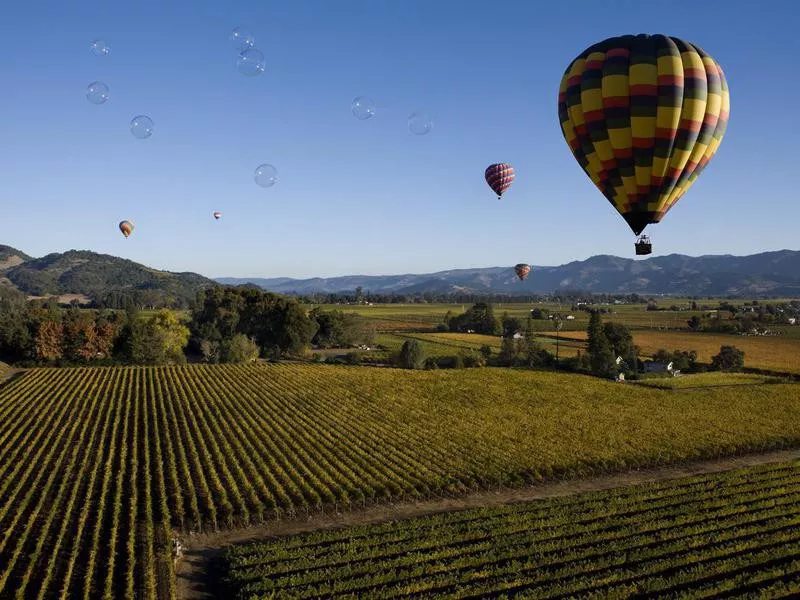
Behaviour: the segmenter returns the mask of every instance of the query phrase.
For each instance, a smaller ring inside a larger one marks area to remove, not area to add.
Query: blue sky
[[[634,237],[624,222],[581,171],[562,138],[557,117],[557,91],[562,72],[575,55],[598,40],[627,33],[665,33],[699,44],[723,66],[731,89],[731,118],[721,149],[693,187],[660,224],[648,228],[658,254],[746,254],[798,246],[797,137],[800,131],[799,3],[732,1],[580,2],[429,0],[369,0],[76,2],[13,0],[5,4],[0,29],[1,115],[0,136],[0,241],[36,256],[76,248],[122,256],[158,268],[220,276],[321,276],[418,272],[522,263],[555,265],[601,253],[632,256]],[[258,78],[240,75],[229,33],[235,25],[250,29],[266,59],[266,72]],[[483,169],[492,162],[511,162],[518,178],[500,202],[483,182]],[[427,137],[410,134],[406,119],[415,108],[429,112],[435,127]],[[278,169],[279,184],[265,190],[253,182],[253,169],[266,161]],[[362,94],[375,99],[375,118],[359,122],[350,112],[351,100]],[[153,117],[153,137],[138,141],[128,130],[130,119],[140,113]],[[110,86],[110,101],[97,107],[86,100],[85,87],[97,79]],[[112,52],[101,59],[88,50],[94,38],[106,39]],[[137,230],[126,241],[116,228],[121,219],[133,220]],[[219,223],[212,219],[214,209],[225,212]]]

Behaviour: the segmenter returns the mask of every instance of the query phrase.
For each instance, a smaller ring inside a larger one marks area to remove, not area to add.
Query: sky
[[[731,120],[719,151],[691,189],[658,225],[648,227],[656,254],[744,254],[800,247],[800,195],[797,189],[800,79],[800,2],[696,0],[542,2],[523,0],[222,0],[106,2],[8,0],[0,24],[0,204],[0,242],[37,256],[79,248],[124,257],[160,269],[197,272],[209,276],[298,277],[409,273],[512,264],[557,265],[599,254],[633,257],[634,235],[579,167],[562,137],[557,115],[557,90],[564,70],[574,57],[596,41],[622,34],[663,33],[698,44],[722,65],[731,90]],[[239,73],[230,31],[237,26],[251,31],[266,60],[264,75],[250,78]],[[509,161],[518,177],[499,202],[482,179],[486,165]],[[128,123],[137,114],[149,115],[155,124],[152,137],[140,141],[131,134]],[[357,95],[373,98],[377,114],[367,121],[354,118],[350,105]],[[254,183],[254,169],[264,162],[277,167],[278,184],[266,189]],[[422,137],[409,132],[408,117],[414,111],[428,112],[433,130]],[[109,85],[109,101],[99,106],[86,101],[86,86],[95,80]],[[111,53],[98,58],[88,48],[96,37],[107,41]],[[116,225],[125,218],[136,224],[132,237],[124,239]]]

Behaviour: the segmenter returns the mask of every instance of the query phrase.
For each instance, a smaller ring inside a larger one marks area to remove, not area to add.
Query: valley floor
[[[710,460],[696,461],[664,467],[640,469],[602,476],[540,484],[530,487],[478,492],[459,498],[442,498],[413,502],[400,502],[357,510],[314,515],[309,517],[269,522],[263,525],[208,534],[185,535],[179,536],[184,546],[184,555],[176,567],[178,600],[218,598],[223,591],[214,588],[219,585],[215,578],[219,577],[217,560],[225,546],[255,542],[275,537],[295,535],[313,531],[382,523],[440,513],[484,507],[490,507],[542,499],[606,490],[645,483],[674,480],[695,475],[716,473],[742,468],[800,459],[800,449],[793,449]]]

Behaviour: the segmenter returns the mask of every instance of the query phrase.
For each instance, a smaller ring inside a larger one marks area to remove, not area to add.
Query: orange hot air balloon
[[[531,271],[530,265],[522,263],[515,265],[514,269],[517,275],[520,280],[525,280]]]
[[[128,238],[134,230],[134,226],[129,220],[125,220],[119,223],[119,228],[125,238]]]
[[[222,212],[218,211],[216,211],[213,213],[213,217],[217,220],[219,220],[221,217],[222,216]]]

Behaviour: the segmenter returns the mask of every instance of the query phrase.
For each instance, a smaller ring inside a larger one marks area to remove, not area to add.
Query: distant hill
[[[214,284],[212,280],[194,273],[175,273],[156,270],[126,259],[92,252],[71,250],[63,253],[53,253],[41,258],[33,258],[13,248],[0,245],[0,275],[6,285],[10,285],[26,294],[36,296],[82,296],[95,300],[100,300],[115,292],[126,295],[139,304],[154,305],[184,305],[193,300],[198,290]]]
[[[688,295],[743,296],[800,296],[800,251],[783,250],[746,256],[710,255],[695,257],[675,254],[639,260],[601,255],[559,266],[533,266],[533,271],[525,282],[518,281],[511,266],[452,270],[420,275],[356,276],[303,279],[279,278],[218,278],[217,282],[233,285],[252,283],[272,292],[298,294],[349,292],[360,286],[365,292],[406,294],[459,292],[464,293],[550,293],[560,289],[593,292]]]

